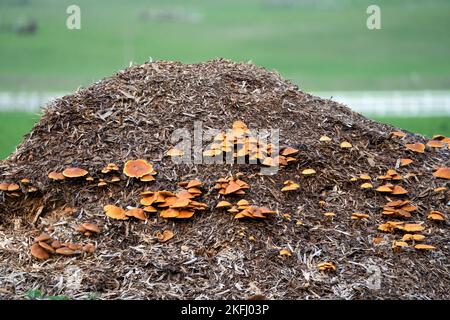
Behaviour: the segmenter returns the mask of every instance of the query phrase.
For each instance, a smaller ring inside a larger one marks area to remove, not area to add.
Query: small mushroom
[[[89,172],[81,168],[69,167],[71,168],[66,168],[62,173],[64,177],[69,178],[77,178],[86,176],[88,173]]]
[[[48,178],[55,181],[60,181],[65,179],[65,177],[62,173],[54,172],[55,171],[48,173]]]
[[[50,256],[48,252],[44,249],[37,243],[34,243],[30,248],[32,256],[40,260],[45,260],[49,259]]]

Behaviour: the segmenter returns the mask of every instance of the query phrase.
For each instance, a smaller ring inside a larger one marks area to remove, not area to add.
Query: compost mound
[[[13,154],[0,164],[0,182],[4,183],[0,196],[0,295],[4,298],[22,298],[27,290],[39,288],[45,296],[64,295],[79,299],[95,296],[102,299],[251,299],[256,297],[270,299],[374,299],[448,299],[450,276],[447,214],[449,201],[448,180],[432,175],[440,168],[450,167],[449,150],[444,136],[436,138],[441,147],[431,147],[427,138],[369,120],[340,104],[305,93],[276,73],[249,64],[216,60],[197,64],[159,61],[131,67],[55,101],[44,108],[42,117]],[[254,129],[279,129],[281,146],[295,149],[299,152],[274,175],[260,175],[261,164],[176,164],[167,152],[175,146],[170,135],[181,128],[193,133],[195,121],[201,122],[203,130],[231,128],[239,121]],[[162,218],[160,212],[146,213],[147,220],[136,210],[127,217],[121,210],[139,207],[143,191],[177,191],[179,182],[195,180],[202,182],[200,195],[195,200],[208,206],[187,219]],[[266,208],[274,212],[261,219],[236,215],[216,206],[222,199],[234,204],[244,199],[257,208]],[[123,164],[132,159],[143,159],[153,166],[153,174],[146,182],[123,175]],[[250,188],[229,196],[219,194],[216,182],[219,178],[244,181]],[[59,174],[68,168],[80,168],[89,172],[85,177],[60,180],[49,179],[49,173]],[[117,165],[115,182],[109,180],[112,174],[100,172],[110,163]],[[438,211],[443,219],[434,219],[429,218],[432,211]],[[406,144],[426,144],[423,152],[416,146]],[[59,254],[51,251],[50,241]],[[416,238],[404,234],[422,234]],[[38,235],[41,242],[33,244]],[[281,191],[287,185],[291,190]]]

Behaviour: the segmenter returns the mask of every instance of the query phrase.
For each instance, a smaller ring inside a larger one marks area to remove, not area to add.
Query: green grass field
[[[16,145],[18,145],[22,139],[23,135],[30,131],[35,122],[39,120],[39,116],[40,115],[20,112],[0,112],[0,159],[4,158],[15,150]],[[434,134],[442,134],[450,137],[450,117],[428,117],[426,118],[377,118],[376,120],[394,125],[412,132],[420,133],[430,137]]]
[[[380,0],[375,2],[381,7],[382,30],[371,31],[366,28],[366,7],[374,2],[370,0],[348,0],[296,1],[297,5],[269,5],[270,0],[230,0],[158,1],[80,0],[75,2],[81,9],[81,30],[69,30],[65,27],[67,6],[74,3],[70,0],[2,0],[0,4],[0,21],[4,27],[0,32],[0,90],[74,90],[81,84],[88,84],[128,65],[130,61],[141,63],[151,58],[178,60],[185,62],[199,61],[221,57],[242,61],[250,60],[259,65],[278,70],[285,77],[299,83],[302,89],[309,91],[344,90],[448,89],[450,84],[450,39],[447,34],[450,29],[450,2],[446,0]],[[198,22],[145,20],[140,17],[150,10],[162,9],[197,16]],[[9,26],[27,17],[37,19],[38,31],[33,35],[20,35],[7,31]]]

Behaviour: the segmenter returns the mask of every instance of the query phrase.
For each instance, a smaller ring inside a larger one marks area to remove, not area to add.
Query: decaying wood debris
[[[437,135],[432,140],[369,120],[340,104],[304,93],[275,73],[247,64],[216,60],[197,64],[154,62],[132,67],[56,101],[46,107],[42,119],[24,139],[18,150],[0,164],[0,296],[7,299],[22,298],[28,289],[39,288],[46,295],[65,295],[82,300],[92,294],[101,299],[187,299],[244,299],[257,295],[268,299],[337,298],[367,299],[376,298],[426,299],[449,298],[450,256],[448,225],[450,162],[449,138]],[[170,157],[183,155],[170,140],[171,133],[180,127],[193,131],[194,121],[202,121],[203,128],[246,128],[280,129],[280,144],[286,147],[286,165],[274,175],[260,175],[260,166],[245,164],[175,164]]]

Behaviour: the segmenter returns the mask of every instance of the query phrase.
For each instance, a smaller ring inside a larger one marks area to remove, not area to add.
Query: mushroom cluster
[[[69,256],[77,254],[81,254],[83,252],[87,253],[91,253],[95,252],[96,248],[92,243],[85,244],[85,245],[66,242],[62,243],[58,240],[54,239],[47,234],[43,233],[34,239],[34,243],[30,247],[31,255],[37,259],[41,260],[45,260],[49,259],[52,254],[56,254],[60,255]]]
[[[224,195],[245,195],[245,190],[250,188],[250,187],[247,183],[240,179],[238,178],[242,175],[238,174],[234,177],[225,178],[221,178],[215,181],[216,185],[212,188],[219,190],[219,194]]]
[[[192,200],[202,194],[201,188],[202,184],[199,180],[194,179],[194,180],[182,182],[178,183],[178,186],[183,187],[175,193],[166,190],[160,191],[145,191],[141,193],[141,197],[140,204],[144,206],[143,210],[147,212],[156,212],[161,208],[160,217],[165,218],[190,218],[194,215],[196,211],[205,211],[208,206],[204,203]]]
[[[234,205],[227,201],[221,201],[217,204],[216,208],[230,208],[227,211],[234,214],[234,218],[237,219],[248,218],[265,219],[271,214],[276,214],[276,211],[271,210],[265,207],[259,207],[254,205],[250,205],[249,201],[242,199]]]
[[[411,216],[411,212],[416,211],[417,207],[411,204],[409,200],[397,200],[395,201],[391,201],[387,203],[384,205],[382,214],[385,216],[395,217],[402,218],[410,218]]]

